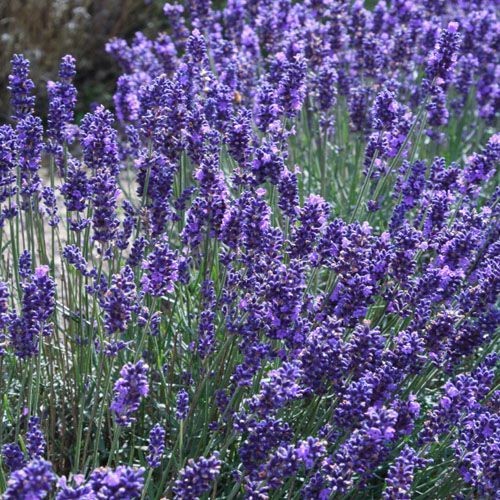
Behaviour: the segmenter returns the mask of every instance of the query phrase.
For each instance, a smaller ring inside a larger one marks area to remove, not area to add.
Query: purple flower
[[[291,344],[300,345],[303,339],[303,332],[301,331],[300,314],[303,303],[303,295],[306,285],[305,280],[304,265],[298,260],[293,259],[287,267],[283,264],[274,263],[270,267],[274,268],[266,283],[265,288],[267,302],[266,307],[267,311],[266,318],[269,322],[268,329],[268,336],[274,338],[286,338]]]
[[[447,28],[441,31],[439,38],[432,53],[427,60],[426,71],[427,84],[431,85],[431,93],[433,88],[437,87],[445,90],[451,78],[451,72],[457,60],[461,37],[458,31],[459,26],[457,22],[450,22]]]
[[[165,430],[160,424],[156,424],[152,429],[149,436],[148,453],[146,460],[148,464],[151,468],[156,468],[160,466],[163,456],[165,449]]]
[[[125,466],[119,466],[115,469],[107,468],[100,468],[93,471],[90,476],[88,482],[96,499],[101,500],[108,500],[137,499],[141,497],[142,491],[144,484],[144,469]]]
[[[26,446],[31,460],[32,459],[37,459],[44,455],[46,447],[46,442],[43,433],[40,428],[40,419],[37,417],[30,417],[28,424],[28,431],[26,437],[27,444]]]
[[[460,180],[460,188],[461,192],[475,195],[480,185],[490,179],[496,170],[496,166],[500,160],[500,134],[496,133],[490,138],[482,153],[474,153],[468,158]]]
[[[279,446],[286,446],[292,437],[292,430],[287,422],[267,416],[264,420],[258,421],[251,419],[245,422],[243,426],[238,425],[238,430],[247,432],[247,436],[245,440],[239,448],[239,455],[245,469],[249,474],[257,471],[261,463],[264,462],[271,450]]]
[[[337,88],[338,74],[335,68],[335,63],[333,58],[325,58],[317,73],[316,80],[317,105],[319,110],[323,112],[327,112],[336,104],[337,94]]]
[[[420,433],[420,439],[425,443],[437,440],[439,436],[447,432],[451,426],[456,425],[464,414],[472,411],[479,407],[479,402],[490,390],[494,375],[494,366],[498,359],[497,355],[490,355],[485,361],[469,374],[461,374],[453,380],[449,380],[443,387],[443,395],[430,413]]]
[[[82,121],[80,129],[80,135],[84,161],[87,167],[91,169],[95,174],[107,172],[114,177],[120,170],[118,154],[117,132],[112,126],[114,122],[114,118],[111,112],[107,110],[102,106],[98,106],[94,113],[90,113],[86,114]]]
[[[95,496],[90,485],[88,484],[82,484],[84,480],[83,475],[73,475],[73,482],[75,483],[75,487],[70,487],[67,483],[66,477],[62,477],[58,480],[57,484],[58,490],[56,500],[95,500]]]
[[[16,355],[21,358],[30,357],[35,356],[39,351],[39,335],[49,335],[52,331],[52,324],[47,322],[55,308],[55,283],[48,273],[48,266],[39,266],[35,271],[22,285],[23,295],[22,300],[21,315],[14,318],[9,328],[10,332],[10,339]]]
[[[181,421],[186,419],[188,415],[189,411],[189,394],[184,389],[180,389],[177,394],[176,403],[176,418]]]
[[[116,245],[120,250],[124,250],[128,247],[130,238],[134,229],[136,221],[136,211],[133,206],[127,199],[122,202],[122,207],[125,214],[124,218],[122,222],[122,228],[118,233]]]
[[[45,206],[44,209],[45,214],[49,217],[48,222],[49,226],[54,227],[59,224],[60,218],[58,215],[57,203],[54,191],[51,187],[47,186],[42,189],[42,198]]]
[[[198,27],[194,29],[189,37],[187,44],[187,54],[190,62],[196,64],[203,64],[207,62],[207,48],[206,41],[204,37],[201,33]],[[194,5],[198,4],[207,3],[204,0],[195,0]]]
[[[36,459],[31,461],[21,469],[14,471],[11,475],[7,483],[7,488],[2,497],[6,500],[17,500],[21,499],[40,500],[46,498],[52,489],[53,485],[56,480],[56,476],[53,471],[52,464],[42,459]]]
[[[320,256],[326,259],[338,274],[337,284],[328,298],[332,313],[349,325],[354,326],[366,313],[368,304],[377,292],[380,280],[384,277],[389,261],[388,247],[389,243],[389,233],[382,233],[379,237],[372,236],[372,229],[368,223],[344,225],[342,221],[333,221],[323,237],[319,243]]]
[[[287,116],[294,117],[301,108],[306,94],[306,75],[307,67],[305,59],[302,54],[297,54],[287,61],[285,70],[282,77],[279,82],[277,92],[278,102]]]
[[[325,227],[330,210],[329,206],[321,196],[315,195],[310,195],[307,199],[303,207],[300,211],[299,219],[301,226],[293,233],[293,243],[294,247],[292,253],[295,257],[304,256],[312,253],[314,245]]]
[[[273,141],[265,140],[259,148],[255,150],[252,171],[256,177],[256,182],[260,184],[268,180],[273,184],[277,185],[279,183],[281,175],[285,168],[283,157],[278,147]]]
[[[27,280],[31,276],[32,270],[32,258],[30,252],[24,249],[19,258],[19,275],[23,280]]]
[[[128,363],[121,368],[120,373],[120,377],[116,382],[114,386],[114,398],[110,406],[111,411],[115,414],[115,418],[118,425],[125,426],[130,426],[135,420],[132,416],[139,408],[141,400],[146,397],[149,391],[149,386],[147,377],[149,368],[141,359],[136,364]]]
[[[74,110],[77,99],[77,92],[72,82],[72,80],[76,73],[75,66],[75,59],[70,55],[66,55],[61,60],[59,71],[59,75],[60,81],[56,82],[49,81],[47,88],[48,92],[49,106],[47,121],[48,123],[48,137],[60,145],[65,141],[70,142],[74,134],[71,128],[74,117]]]
[[[271,456],[268,462],[263,466],[259,472],[259,477],[264,477],[268,485],[273,488],[281,486],[286,478],[294,476],[298,472],[300,465],[310,470],[315,464],[319,462],[326,452],[325,443],[315,438],[309,437],[307,440],[301,441],[295,446],[290,444],[286,447],[279,447]]]
[[[220,167],[218,157],[210,152],[207,152],[204,156],[198,169],[194,175],[195,179],[199,182],[200,190],[200,194],[189,210],[187,216],[188,220],[182,235],[184,241],[194,246],[201,242],[202,234],[202,229],[204,226],[210,235],[218,235],[220,231],[224,216],[228,203],[228,189],[226,185],[223,173]],[[218,146],[218,136],[213,137]]]
[[[127,260],[127,265],[133,268],[137,266],[142,262],[144,255],[144,251],[147,244],[147,240],[143,236],[139,236],[133,243],[130,252],[129,256]]]
[[[334,416],[336,422],[345,428],[351,428],[363,419],[366,412],[372,407],[378,407],[385,403],[394,393],[404,373],[388,362],[381,362],[377,368],[372,371],[368,369],[359,378],[355,377],[352,380],[343,391],[343,397],[336,409]]]
[[[68,166],[64,183],[61,187],[61,192],[64,198],[64,203],[68,211],[82,212],[86,207],[92,191],[92,187],[85,171],[77,160],[70,158],[67,163]]]
[[[267,132],[278,119],[282,111],[277,102],[276,91],[274,87],[270,83],[263,81],[257,90],[257,95],[255,99],[255,106],[254,115],[255,123],[262,132]]]
[[[203,309],[201,312],[198,327],[198,351],[203,359],[210,354],[215,348],[215,309],[216,301],[213,281],[208,280],[203,283],[202,289]]]
[[[396,436],[395,426],[397,417],[397,413],[384,407],[380,408],[368,408],[365,420],[361,428],[355,430],[350,436],[340,447],[333,456],[323,461],[321,469],[327,480],[329,487],[329,493],[346,493],[352,484],[354,474],[358,475],[363,482],[370,477],[377,466],[384,461],[388,452],[387,446]]]
[[[172,251],[169,246],[167,237],[163,236],[155,245],[152,251],[143,262],[142,267],[147,271],[141,282],[144,292],[157,297],[164,295],[173,291],[174,285],[178,278],[179,264],[178,258],[176,252]]]
[[[282,212],[293,220],[295,219],[299,211],[299,195],[297,173],[291,172],[285,167],[281,174],[278,187],[279,196],[278,205]]]
[[[374,329],[370,329],[369,323],[364,323],[356,327],[350,336],[349,341],[345,343],[343,365],[344,369],[358,376],[366,371],[375,371],[382,361],[382,354],[386,340],[378,328]]]
[[[366,126],[368,115],[368,89],[361,87],[357,87],[350,92],[349,99],[349,112],[351,124],[351,128],[356,132],[367,132]]]
[[[170,159],[176,159],[185,144],[185,129],[187,125],[187,92],[179,83],[170,80],[163,74],[154,79],[149,85],[142,87],[140,96],[142,115],[140,123],[140,131],[143,136],[151,140],[157,153],[161,153]]]
[[[2,453],[2,461],[9,471],[13,472],[22,468],[26,465],[26,460],[22,451],[17,443],[10,443],[2,446],[1,455]]]
[[[27,365],[40,353],[44,370],[55,307],[55,273],[62,271],[67,279],[57,304],[72,342],[111,368],[115,390],[104,406],[115,425],[135,427],[140,445],[149,430],[149,443],[141,458],[158,479],[166,451],[166,433],[146,397],[161,390],[163,376],[170,380],[170,415],[180,428],[212,398],[201,446],[211,452],[226,441],[231,470],[218,482],[222,466],[219,455],[196,459],[191,445],[176,477],[166,477],[158,494],[189,499],[233,493],[257,499],[286,496],[293,482],[295,495],[309,500],[360,496],[411,497],[413,478],[429,446],[450,460],[439,465],[462,479],[465,494],[487,498],[497,491],[498,394],[490,394],[495,381],[492,357],[478,367],[498,329],[499,254],[498,227],[500,190],[493,187],[500,153],[498,133],[493,135],[483,149],[464,158],[464,141],[482,141],[494,122],[500,96],[496,60],[498,23],[492,1],[380,0],[370,9],[363,0],[229,0],[218,10],[208,0],[193,0],[182,5],[165,4],[167,32],[151,38],[139,32],[129,41],[113,39],[105,47],[122,69],[113,98],[117,117],[99,104],[75,126],[75,61],[68,55],[61,62],[58,81],[48,83],[48,120],[35,117],[28,61],[15,55],[11,83],[13,126],[0,126],[0,225],[7,230],[5,272],[12,254],[21,255],[8,286],[0,280],[0,359]],[[135,498],[155,494],[156,484],[144,492],[143,470],[122,467],[92,471],[89,480],[72,476],[46,495],[60,498]],[[59,188],[69,233],[49,274],[44,252],[37,252],[36,221],[56,225],[60,215]],[[30,421],[26,442],[31,458],[43,456],[44,442],[37,421]],[[317,156],[335,171],[326,200],[314,193],[319,180]],[[12,473],[28,467],[19,446],[4,447],[4,461]],[[43,188],[40,171],[46,160],[59,166],[59,183]],[[102,314],[96,319],[93,308],[78,315],[80,284]],[[9,233],[27,227],[20,248],[9,249]],[[146,339],[141,352],[133,354],[137,328]],[[131,196],[118,190],[121,181],[138,189]],[[204,379],[210,390],[199,399],[194,395]],[[442,379],[443,389],[433,405],[435,382]],[[183,355],[158,357],[158,349]],[[432,150],[447,157],[428,161]],[[183,332],[175,341],[170,335],[177,326]],[[121,166],[131,169],[132,185]],[[64,460],[57,446],[48,450]],[[33,216],[36,241],[30,240]],[[178,295],[175,305],[164,299]]]
[[[29,73],[30,63],[23,55],[15,54],[12,58],[11,62],[12,68],[9,78],[9,84],[8,88],[10,92],[11,96],[12,117],[17,120],[21,120],[27,115],[34,112],[35,97],[31,95],[35,87],[33,82],[29,77]]]
[[[303,369],[303,379],[306,385],[310,387],[314,392],[323,394],[331,381],[337,386],[343,375],[343,369],[341,364],[341,360],[343,356],[343,344],[341,337],[343,330],[339,322],[330,318],[312,331],[306,338],[303,346],[298,355],[300,361]]]
[[[212,84],[209,87],[204,105],[204,115],[209,125],[215,129],[220,130],[224,130],[227,128],[231,118],[234,93],[231,88],[214,80]]]
[[[121,340],[113,341],[109,342],[105,341],[102,346],[97,339],[95,342],[96,347],[96,351],[98,352],[102,351],[106,357],[111,358],[115,357],[119,352],[126,348],[132,342],[125,342]]]
[[[174,493],[178,499],[187,500],[194,499],[199,497],[210,490],[213,482],[220,474],[221,463],[218,452],[214,452],[209,458],[202,457],[196,460],[189,459],[187,464],[180,472],[173,489]]]
[[[300,377],[302,373],[298,363],[284,363],[281,367],[268,373],[266,378],[261,382],[259,393],[251,398],[248,402],[250,409],[260,415],[267,415],[283,407],[288,403],[300,397],[303,391],[299,384]]]
[[[418,457],[414,449],[406,445],[389,469],[386,481],[386,487],[383,494],[384,500],[411,500],[411,486],[413,481],[415,469],[423,468],[429,461]]]
[[[25,199],[22,208],[28,210],[32,203],[31,197],[39,191],[41,183],[38,173],[41,165],[41,155],[43,147],[43,127],[41,119],[29,114],[19,121],[16,127],[17,139],[17,146],[19,154],[19,167],[21,171],[21,192]]]
[[[252,153],[253,132],[251,126],[251,113],[247,110],[241,108],[231,121],[227,134],[227,143],[230,154],[236,161],[242,167],[246,166]]]
[[[119,223],[116,213],[117,200],[120,194],[120,191],[117,186],[117,180],[112,174],[105,170],[96,175],[92,180],[92,188],[93,214],[92,223],[94,231],[93,239],[103,244],[111,242],[116,236]]]
[[[189,31],[186,27],[184,17],[183,18],[184,9],[183,5],[166,3],[163,8],[163,12],[166,17],[172,32],[176,34],[174,42],[179,53],[184,51],[186,42],[189,36]]]
[[[498,393],[492,396],[492,412],[485,406],[467,415],[461,424],[459,436],[453,445],[458,462],[458,469],[465,482],[473,487],[479,497],[485,497],[494,496],[500,487],[500,480],[498,476],[498,468],[499,464],[498,447],[500,440],[500,418],[498,414]],[[495,397],[497,402],[495,406]]]
[[[80,272],[85,276],[90,275],[92,271],[88,271],[87,266],[87,262],[84,257],[80,249],[75,245],[66,245],[63,250],[62,256],[68,263],[68,264],[72,265]]]
[[[241,235],[243,248],[248,252],[254,252],[267,249],[269,242],[270,231],[271,209],[264,198],[265,190],[259,190],[254,193],[248,192],[244,194],[241,200],[241,212],[235,215],[241,225]]]
[[[101,299],[101,306],[104,311],[104,322],[107,334],[112,334],[116,332],[124,332],[127,328],[128,324],[132,317],[132,312],[136,305],[137,298],[134,273],[129,266],[125,266],[118,274],[113,274],[110,286]]]
[[[154,43],[154,49],[156,54],[162,65],[164,72],[171,75],[175,70],[178,63],[177,52],[174,42],[170,36],[165,33],[160,33],[157,37]],[[176,33],[175,40],[177,40],[180,34],[177,30]]]
[[[386,133],[372,133],[369,137],[365,150],[365,154],[363,174],[368,175],[369,174],[371,179],[378,179],[385,174],[387,168],[386,161],[390,151],[388,136]]]
[[[428,122],[430,126],[438,127],[448,124],[449,112],[446,106],[446,95],[444,91],[438,88],[432,95],[429,102],[427,106],[428,118]],[[433,131],[428,132],[432,138]]]
[[[157,236],[161,235],[171,210],[169,206],[169,201],[173,191],[173,182],[176,171],[176,167],[165,155],[154,153],[152,155],[141,157],[137,164],[139,171],[137,179],[139,184],[138,191],[138,195],[146,201],[149,209],[149,215],[152,227],[152,235]]]
[[[378,94],[377,95],[372,110],[372,128],[379,131],[388,130],[392,130],[397,123],[400,107],[400,106],[396,100],[394,93],[387,89],[385,89]]]
[[[8,287],[6,283],[0,280],[0,330],[8,328],[11,318],[9,314],[9,306],[8,302],[10,295]],[[0,333],[0,356],[3,356],[5,353],[5,343],[6,337],[4,333]]]
[[[113,99],[117,116],[120,122],[134,122],[139,118],[140,102],[137,93],[141,85],[144,81],[144,73],[137,73],[135,74],[125,74],[120,76],[117,81],[115,95],[114,93]]]
[[[0,128],[0,204],[7,201],[11,203],[13,202],[12,198],[15,194],[17,190],[16,185],[16,165],[15,161],[16,157],[16,137],[14,129],[8,125],[1,125]],[[1,220],[3,224],[4,217]]]
[[[402,224],[406,213],[417,205],[422,195],[426,185],[426,180],[425,176],[427,168],[426,162],[421,161],[417,161],[410,165],[408,162],[404,162],[400,169],[396,185],[393,192],[394,197],[399,196],[400,200],[399,204],[394,208],[394,212],[391,219],[391,231]]]

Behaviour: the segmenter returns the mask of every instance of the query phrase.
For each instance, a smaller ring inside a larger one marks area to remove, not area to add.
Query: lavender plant
[[[75,122],[75,61],[70,55],[62,58],[58,81],[48,83],[49,108],[46,121],[36,115],[28,60],[14,56],[10,81],[12,122],[0,126],[0,393],[0,491],[8,498],[106,499],[283,498],[494,498],[500,489],[498,447],[498,310],[500,242],[498,172],[500,137],[496,130],[500,92],[497,83],[499,26],[495,1],[378,2],[373,6],[337,0],[229,0],[221,11],[203,0],[164,6],[166,31],[150,39],[140,32],[130,41],[114,38],[105,47],[123,71],[116,85],[113,111],[98,105],[79,122]]]

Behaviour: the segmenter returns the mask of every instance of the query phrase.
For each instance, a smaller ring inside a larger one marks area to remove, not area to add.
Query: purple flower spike
[[[26,460],[23,453],[20,448],[18,444],[13,443],[3,445],[2,450],[2,461],[9,471],[12,472],[16,471],[22,468],[26,465]]]
[[[220,474],[221,463],[218,452],[214,452],[209,458],[202,457],[196,460],[190,459],[185,468],[180,471],[178,480],[175,483],[174,488],[175,498],[182,500],[189,500],[197,498],[203,494],[210,490],[213,482]]]
[[[166,235],[161,240],[157,242],[153,250],[143,262],[142,266],[146,273],[141,282],[144,292],[157,297],[173,291],[174,284],[177,280],[179,276],[179,263],[178,258],[175,252],[171,250]]]
[[[93,471],[90,476],[88,482],[94,495],[92,498],[100,499],[119,500],[131,500],[140,498],[144,484],[144,468],[137,469],[126,466],[120,466],[115,469],[105,468],[100,468]]]
[[[3,496],[4,500],[18,500],[22,499],[39,500],[46,498],[51,491],[56,478],[52,468],[52,464],[42,459],[35,459],[30,462],[23,468],[13,472],[10,477],[7,484],[7,488]]]
[[[49,107],[48,116],[48,133],[49,137],[53,142],[50,147],[55,153],[60,167],[62,166],[63,158],[61,145],[65,141],[71,142],[77,130],[73,125],[74,114],[77,98],[77,90],[71,82],[76,73],[75,64],[75,60],[71,55],[67,55],[62,58],[60,65],[59,72],[60,81],[56,82],[49,81],[48,86]]]
[[[27,275],[26,280],[22,285],[23,296],[20,316],[15,316],[9,327],[11,343],[17,356],[22,358],[35,356],[39,351],[39,335],[51,335],[53,325],[47,321],[53,313],[55,308],[55,282],[49,274],[49,270],[48,266],[39,266],[33,275]],[[28,257],[30,253],[24,253],[24,258]],[[27,268],[24,272],[28,273]]]
[[[101,305],[105,313],[104,318],[105,327],[108,334],[112,334],[116,332],[124,332],[132,317],[132,312],[136,304],[137,298],[134,273],[129,266],[125,266],[120,273],[113,275],[110,287],[101,299]]]
[[[15,119],[20,120],[34,111],[35,97],[31,95],[35,87],[33,82],[29,77],[29,73],[30,63],[23,55],[15,54],[11,60],[12,70],[9,76],[9,84],[8,88],[11,94],[11,102],[13,117]]]
[[[149,366],[140,359],[136,364],[128,363],[124,365],[120,372],[120,377],[116,382],[114,388],[114,398],[110,406],[111,411],[115,414],[115,418],[118,425],[125,426],[130,426],[135,420],[132,416],[139,408],[141,400],[146,397],[149,391],[148,376]]]
[[[418,457],[415,451],[410,446],[406,446],[390,468],[388,474],[386,481],[386,488],[383,495],[384,500],[411,500],[411,487],[413,480],[415,470],[419,468],[423,468],[429,461]]]
[[[160,424],[156,424],[151,431],[149,436],[148,453],[146,458],[148,465],[152,468],[156,468],[160,466],[163,456],[165,449],[165,437],[166,433],[164,428]]]
[[[41,457],[45,452],[46,446],[46,442],[43,433],[40,428],[40,419],[37,417],[30,417],[28,425],[28,431],[26,435],[27,445],[27,449],[29,453],[31,459],[36,459]]]
[[[176,408],[176,418],[181,421],[186,419],[189,411],[189,396],[187,392],[183,388],[177,393]]]

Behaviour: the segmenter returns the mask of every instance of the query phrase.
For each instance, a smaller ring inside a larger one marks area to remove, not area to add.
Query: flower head
[[[128,363],[122,367],[119,378],[114,385],[114,398],[110,406],[111,411],[114,413],[117,424],[123,426],[130,426],[135,420],[132,415],[138,410],[141,400],[146,397],[149,391],[149,386],[147,376],[149,368],[141,359],[136,364]]]
[[[217,478],[220,473],[221,463],[218,452],[214,452],[209,458],[202,457],[196,460],[190,459],[185,467],[180,471],[179,476],[174,486],[174,492],[177,498],[184,500],[195,499],[210,490],[213,481]]]
[[[163,456],[165,448],[165,430],[160,424],[156,424],[150,432],[149,439],[148,450],[148,454],[146,458],[148,465],[152,468],[156,468],[160,466]]]
[[[36,459],[31,461],[22,468],[17,470],[12,473],[8,481],[6,490],[3,497],[6,500],[17,500],[21,499],[38,500],[46,498],[52,489],[56,476],[53,471],[52,464],[42,459]]]

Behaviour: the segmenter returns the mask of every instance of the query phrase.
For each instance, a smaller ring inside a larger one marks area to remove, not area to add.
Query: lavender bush
[[[206,0],[164,5],[169,31],[151,39],[138,32],[132,40],[111,39],[105,48],[121,68],[112,111],[98,105],[78,123],[74,120],[76,60],[69,55],[62,58],[58,81],[48,83],[49,106],[45,117],[36,116],[29,62],[21,54],[13,57],[10,80],[11,121],[0,126],[0,448],[0,491],[8,499],[163,499],[495,498],[500,489],[498,360],[499,218],[497,166],[500,158],[498,63],[499,25],[495,1],[381,1],[369,7],[359,0],[229,0],[221,11]]]

